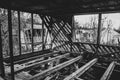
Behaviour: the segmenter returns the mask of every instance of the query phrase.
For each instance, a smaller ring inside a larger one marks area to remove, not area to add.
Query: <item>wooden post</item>
[[[72,52],[73,40],[72,42],[73,37],[73,33],[74,25],[74,16],[71,16],[72,20],[71,18],[71,24],[72,22],[71,27],[71,46],[70,44],[71,47],[70,52]]]
[[[31,43],[32,47],[32,54],[34,51],[34,42],[33,33],[34,35],[33,26],[34,26],[33,19],[33,13],[31,13],[31,24],[32,36],[31,35],[32,45]]]
[[[12,31],[12,22],[11,9],[8,9],[8,24],[9,38],[9,48],[10,56],[11,70],[11,80],[15,80],[14,75],[14,65],[13,61],[14,63],[13,50],[13,44]]]
[[[99,12],[98,24],[98,28],[97,41],[97,46],[96,53],[98,53],[98,49],[100,44],[100,35],[101,23],[102,14],[100,13]]]
[[[21,26],[20,15],[20,11],[18,11],[18,23],[19,35],[19,50],[20,56],[22,54],[21,49]]]
[[[44,33],[45,35],[44,28],[44,22],[42,20],[42,49],[43,51],[45,46],[44,43],[44,35],[45,37]]]
[[[97,40],[97,44],[100,44],[100,35],[101,23],[102,14],[100,13],[99,12],[98,24],[98,29]]]
[[[50,25],[51,29],[50,38],[52,38],[52,35],[51,37],[53,30],[53,25],[52,27],[53,21],[51,16],[50,21]],[[52,40],[50,44],[50,49],[52,49],[53,44]]]
[[[2,25],[0,20],[0,73],[3,78],[5,77],[5,73],[3,61],[3,54],[2,45],[3,47],[2,42],[2,38],[1,31],[1,27]]]

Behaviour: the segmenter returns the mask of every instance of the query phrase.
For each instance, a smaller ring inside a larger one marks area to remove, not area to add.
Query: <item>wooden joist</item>
[[[77,61],[82,59],[82,56],[79,56],[70,60],[60,64],[56,66],[46,70],[38,74],[37,74],[27,80],[40,80],[42,78],[47,76],[52,73],[61,69],[74,63]]]
[[[17,61],[29,58],[35,56],[41,55],[45,53],[47,54],[48,53],[52,52],[52,50],[48,49],[45,50],[33,52],[30,52],[25,54],[14,56],[14,62]],[[6,63],[10,63],[10,57],[6,57],[8,58],[4,58],[4,60]]]
[[[77,77],[79,77],[86,71],[90,68],[96,63],[98,59],[96,58],[92,60],[91,61],[84,65],[76,71],[64,79],[65,80],[72,80]]]
[[[21,64],[26,62],[32,60],[44,57],[48,57],[55,54],[59,53],[61,51],[53,51],[55,52],[51,52],[46,54],[35,56],[28,58],[17,61],[14,62],[14,64]],[[9,63],[8,65],[10,65]]]
[[[109,66],[103,75],[100,80],[108,80],[109,79],[111,75],[113,70],[114,70],[115,64],[114,60]]]
[[[59,59],[61,59],[69,56],[70,54],[71,53],[67,53],[63,55],[62,55],[52,58],[42,61],[35,63],[32,64],[27,66],[26,67],[15,71],[14,73],[16,73],[20,72],[24,70],[29,70],[33,67],[36,67],[40,65],[45,64],[50,62],[55,61]]]

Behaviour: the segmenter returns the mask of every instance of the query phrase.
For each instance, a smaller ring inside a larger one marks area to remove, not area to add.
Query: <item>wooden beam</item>
[[[25,68],[17,70],[14,72],[16,73],[20,72],[24,70],[28,70],[32,68],[33,67],[39,66],[39,65],[48,63],[53,61],[57,61],[56,60],[64,58],[69,56],[70,54],[71,53],[67,53],[63,55],[62,55],[52,58],[45,60],[35,63],[32,64],[25,67]]]
[[[100,48],[102,52],[106,52],[105,51],[102,46],[99,46],[99,48]]]
[[[52,73],[57,71],[61,69],[74,63],[77,61],[82,59],[82,56],[79,56],[70,60],[60,64],[52,68],[46,70],[38,74],[37,74],[27,80],[39,80],[44,77],[47,76]]]
[[[103,14],[99,13],[98,21],[98,25],[97,38],[97,44],[96,51],[94,52],[98,53],[94,55],[99,55],[99,52],[100,54],[98,47],[99,49],[100,41],[100,35],[101,25],[101,21],[102,15]]]
[[[14,56],[14,61],[17,61],[29,58],[35,56],[42,55],[43,53],[46,54],[52,52],[50,49],[45,49],[47,50],[33,52],[32,54],[32,52],[20,55],[16,56]],[[4,58],[4,60],[6,63],[10,63],[10,57],[6,57],[8,58]]]
[[[74,23],[74,15],[73,15],[69,18],[72,18],[70,20],[71,26],[71,30],[70,28],[71,32],[71,34],[70,32],[71,36],[70,43],[71,41],[70,45],[70,49],[71,53],[73,49],[72,50],[73,42],[73,35]],[[66,25],[66,27],[67,27],[67,26]]]
[[[34,50],[34,43],[33,32],[34,34],[33,29],[34,25],[33,20],[33,13],[31,13],[31,31],[32,33],[31,40],[32,52],[33,54]]]
[[[53,47],[53,51],[54,49],[62,47],[69,44],[69,42],[65,42],[64,44],[57,46],[54,48]]]
[[[98,59],[96,58],[92,60],[84,65],[76,71],[64,79],[65,80],[72,80],[77,77],[79,77],[86,71],[90,68],[96,63]]]
[[[85,51],[85,50],[82,46],[81,48],[81,44],[77,43],[72,42],[74,43],[73,44],[77,46],[80,52]]]
[[[48,57],[55,54],[57,54],[61,51],[53,51],[55,52],[51,52],[46,54],[34,56],[26,59],[18,60],[20,61],[15,61],[14,64],[21,64],[31,60],[38,59],[36,58]]]
[[[2,24],[0,20],[0,75],[3,77],[5,77],[5,70],[3,62],[3,51],[2,38],[1,33],[2,29],[1,31]]]
[[[66,38],[68,38],[68,40],[71,40],[71,38],[66,32],[64,28],[61,28],[61,30]],[[62,24],[56,23],[59,27],[59,28],[62,27]],[[54,26],[56,26],[55,23]]]
[[[14,63],[14,59],[13,55],[14,57],[13,52],[13,44],[12,31],[12,18],[11,9],[8,9],[8,24],[9,38],[9,47],[10,59],[11,73],[11,80],[15,80],[14,73],[14,64],[13,61]]]
[[[46,23],[45,21],[45,17],[46,16],[42,15],[39,14],[40,17],[47,28],[49,32],[51,31],[48,25],[47,24],[48,23],[50,23],[48,22]]]
[[[115,62],[113,61],[109,66],[103,75],[100,80],[109,80],[110,77],[113,71],[115,66]]]
[[[76,77],[74,78],[78,80],[83,80],[83,79]]]
[[[73,46],[77,46],[77,47],[80,53],[81,51],[82,53],[82,48],[79,44],[75,44],[73,41]]]
[[[54,41],[60,32],[61,30],[65,25],[65,22],[62,26],[61,28],[60,26],[60,28],[57,32],[52,41],[53,43]]]
[[[97,43],[98,47],[100,43],[100,35],[101,25],[101,21],[102,15],[103,14],[99,13],[98,24],[98,30],[97,39]]]
[[[19,35],[19,54],[21,55],[22,54],[21,49],[21,22],[20,15],[20,11],[17,12],[18,16],[18,23]]]
[[[120,48],[120,47],[112,45],[110,45],[100,44],[100,46],[112,47],[114,48],[117,47],[115,48]],[[80,42],[74,42],[74,43],[87,44],[96,45],[98,44],[92,43]]]
[[[45,47],[44,42],[44,35],[45,37],[44,32],[45,34],[44,27],[44,23],[42,19],[42,49],[43,51]]]
[[[94,52],[96,51],[96,48],[92,46],[95,46],[93,45],[89,45]]]

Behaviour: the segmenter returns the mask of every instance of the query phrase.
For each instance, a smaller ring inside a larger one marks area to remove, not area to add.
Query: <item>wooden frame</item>
[[[82,59],[82,56],[79,56],[70,60],[60,64],[56,66],[46,70],[38,74],[37,74],[27,80],[39,80],[44,77],[50,74],[51,73],[52,73],[61,69],[74,63],[77,61]]]
[[[86,71],[90,68],[96,63],[98,59],[96,58],[92,60],[84,65],[76,71],[70,75],[65,78],[64,80],[71,80],[77,77],[79,77]]]
[[[110,77],[115,67],[115,62],[114,61],[112,62],[111,63],[103,75],[100,80],[109,80]]]

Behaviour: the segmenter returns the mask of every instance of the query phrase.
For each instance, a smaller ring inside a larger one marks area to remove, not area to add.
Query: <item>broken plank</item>
[[[115,64],[114,60],[109,66],[103,75],[100,80],[108,80],[109,79],[111,75],[113,70],[114,70]]]
[[[39,80],[44,77],[47,76],[52,73],[61,69],[74,63],[77,61],[82,59],[82,56],[79,56],[70,60],[60,64],[56,66],[46,70],[40,73],[35,75],[29,79],[27,80]]]
[[[79,77],[86,71],[90,68],[96,63],[98,59],[96,58],[92,60],[84,65],[76,71],[64,79],[65,80],[71,80],[77,77]]]
[[[59,53],[61,51],[56,51],[52,52],[45,54],[32,57],[26,59],[18,60],[20,61],[15,61],[14,64],[21,64],[28,61],[33,60],[38,58],[47,57],[51,56],[51,55]],[[10,65],[9,63],[8,65]]]
[[[14,73],[18,73],[24,70],[28,70],[32,68],[33,67],[39,66],[39,65],[48,63],[54,61],[56,61],[58,59],[64,58],[69,56],[70,54],[71,53],[67,53],[63,55],[62,55],[52,58],[46,60],[36,63],[34,63],[23,68],[15,71]]]

